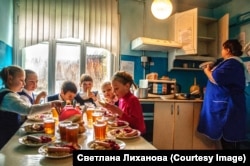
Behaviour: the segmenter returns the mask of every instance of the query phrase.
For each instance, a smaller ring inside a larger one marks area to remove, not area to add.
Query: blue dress
[[[197,128],[198,132],[202,133],[206,135],[211,139],[218,140],[222,138],[228,141],[242,141],[246,139],[246,101],[244,92],[246,83],[243,64],[236,59],[238,58],[231,58],[223,61],[214,68],[212,72],[212,75],[216,83],[216,84],[208,80],[205,93],[203,105],[201,110],[199,123]]]

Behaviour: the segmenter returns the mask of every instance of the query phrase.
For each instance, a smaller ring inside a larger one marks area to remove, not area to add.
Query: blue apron
[[[200,118],[197,130],[201,133],[205,134],[210,138],[216,140],[220,139],[222,137],[228,141],[241,141],[246,139],[246,101],[244,92],[245,86],[245,79],[244,68],[242,64],[238,61],[234,59],[229,59],[222,62],[213,70],[212,75],[216,83],[212,83],[209,79],[207,84],[202,109],[200,114]]]

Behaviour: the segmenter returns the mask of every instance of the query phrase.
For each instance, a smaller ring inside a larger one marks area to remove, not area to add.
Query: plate
[[[46,144],[53,141],[55,139],[53,138],[52,137],[52,136],[44,134],[31,134],[31,136],[35,136],[39,137],[44,136],[52,139],[50,140],[52,141],[41,143],[34,142],[27,140],[28,135],[24,136],[20,138],[19,139],[19,143],[20,143],[27,146],[34,147],[38,147]]]
[[[68,147],[70,146],[65,143],[61,142],[52,142],[54,143],[49,143],[40,147],[38,150],[38,153],[44,156],[44,157],[51,158],[65,158],[69,157],[73,155],[73,148],[71,152],[60,152],[48,153],[48,147],[52,146],[55,147]],[[81,148],[82,150],[82,146],[78,144],[79,151]]]
[[[47,117],[51,115],[51,113],[41,113],[43,114],[29,115],[28,114],[27,119],[32,121],[39,122],[43,122],[43,120],[46,116]]]
[[[108,127],[111,129],[124,128],[129,126],[129,123],[125,121],[119,120],[117,121],[115,121],[111,122],[113,121],[108,121]]]
[[[107,142],[111,141],[113,145],[115,143],[117,145],[119,145],[119,149],[112,149],[112,145],[111,148],[107,148],[96,143],[96,141],[94,140],[88,143],[87,146],[89,149],[96,150],[122,150],[124,149],[126,145],[123,141],[114,139],[107,139],[104,141],[99,141],[102,142]]]
[[[127,133],[129,133],[125,131],[129,131],[125,129],[127,128],[122,128],[118,129],[115,129],[108,131],[107,135],[108,133],[108,135],[116,137],[118,139],[131,139],[138,138],[141,134],[142,133],[138,130],[129,128],[130,131],[131,129],[131,132],[136,132],[135,135],[131,136],[126,136]]]
[[[214,62],[213,61],[209,61],[207,62],[203,62],[203,63],[199,65],[199,68],[203,69],[208,65],[210,65],[211,68],[214,64]]]
[[[33,124],[29,124],[22,127],[22,128],[25,132],[29,134],[38,133],[43,133],[44,131],[44,127],[43,123],[35,123]]]

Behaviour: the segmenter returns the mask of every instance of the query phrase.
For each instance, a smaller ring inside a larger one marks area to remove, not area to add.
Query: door
[[[222,45],[227,39],[228,41],[229,29],[229,14],[226,14],[218,20],[218,37],[219,35],[218,40],[218,48],[217,52],[218,51],[217,55],[221,55]]]
[[[198,9],[196,8],[194,9],[189,10],[179,13],[177,13],[175,19],[175,41],[182,44],[182,49],[176,49],[176,55],[182,55],[193,54],[197,54],[197,33]]]

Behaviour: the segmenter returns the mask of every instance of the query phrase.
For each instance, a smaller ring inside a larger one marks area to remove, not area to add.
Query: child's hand
[[[43,91],[42,91],[36,96],[39,98],[45,98],[47,96],[47,92]]]
[[[93,99],[94,102],[95,100],[96,102],[97,98],[93,92],[89,92],[88,95],[88,97]]]
[[[47,95],[47,93],[48,92],[42,91],[39,93],[38,94],[34,102],[34,104],[39,104],[41,102],[41,98],[42,100],[43,98],[45,103],[45,99]]]

